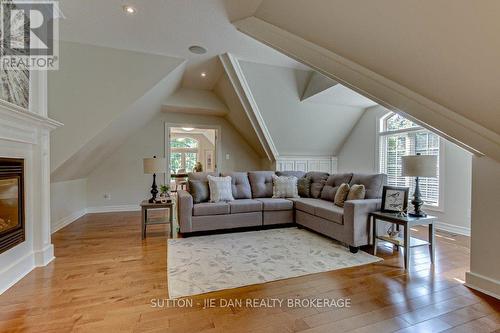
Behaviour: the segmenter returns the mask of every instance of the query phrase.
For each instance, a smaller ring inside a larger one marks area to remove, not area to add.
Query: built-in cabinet
[[[313,171],[318,171],[330,173],[337,173],[337,157],[333,156],[324,156],[319,157],[315,156],[308,157],[300,156],[279,156],[276,162],[276,171],[302,171],[306,172]]]

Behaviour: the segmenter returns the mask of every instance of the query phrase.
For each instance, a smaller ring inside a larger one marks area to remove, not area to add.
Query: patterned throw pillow
[[[311,194],[310,195],[311,183],[311,178],[307,177],[303,177],[299,179],[298,179],[297,183],[298,193],[299,196],[305,198],[309,198]]]
[[[335,194],[334,199],[334,204],[340,207],[344,207],[344,203],[349,193],[350,189],[349,185],[346,183],[342,183],[338,188]]]
[[[346,200],[356,200],[365,199],[366,192],[365,187],[365,186],[361,184],[355,184],[351,186]]]
[[[210,197],[210,202],[231,201],[235,200],[232,194],[232,189],[231,178],[230,176],[224,177],[216,177],[209,175],[207,178],[209,183]]]
[[[285,176],[279,176],[273,175],[273,198],[299,198],[298,194],[297,183],[297,178],[292,176],[291,177]]]

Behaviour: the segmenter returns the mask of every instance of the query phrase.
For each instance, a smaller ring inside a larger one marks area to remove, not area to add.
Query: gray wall
[[[73,219],[85,214],[87,206],[87,186],[86,179],[79,179],[77,180],[67,181],[63,182],[51,183],[51,231],[54,232],[62,227],[67,223]]]
[[[468,152],[447,141],[444,141],[444,172],[442,176],[444,180],[444,186],[440,189],[443,193],[442,210],[434,210],[426,209],[429,213],[438,217],[440,222],[440,228],[463,234],[470,234],[471,185],[472,179],[472,155]],[[345,142],[338,156],[338,164],[339,172],[355,171],[360,172],[378,172],[377,159],[378,150],[376,138],[377,134],[377,121],[388,112],[385,108],[377,106],[367,109]]]
[[[220,171],[236,171],[261,169],[261,158],[247,143],[230,123],[222,117],[212,116],[203,116],[179,113],[162,113],[157,116],[142,129],[134,135],[120,148],[91,173],[87,181],[87,196],[88,208],[121,205],[138,205],[140,201],[148,197],[153,176],[143,174],[142,159],[153,155],[164,156],[165,148],[164,136],[165,130],[165,121],[170,124],[210,126],[221,126],[221,151],[222,159],[219,167]],[[103,198],[105,193],[111,194],[111,198],[107,200]],[[163,183],[163,177],[160,177],[160,183]],[[229,154],[229,159],[226,159],[226,154]]]

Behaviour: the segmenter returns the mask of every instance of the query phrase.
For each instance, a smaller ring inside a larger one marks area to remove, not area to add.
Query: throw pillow
[[[234,199],[232,192],[231,176],[223,177],[214,177],[209,175],[207,177],[209,185],[210,195],[210,202],[233,201]]]
[[[361,184],[355,184],[351,186],[346,200],[354,200],[365,199],[366,189],[365,191],[365,186]]]
[[[279,176],[273,175],[273,198],[298,198],[297,179],[296,177]]]
[[[334,204],[340,207],[344,207],[344,203],[350,191],[350,188],[348,184],[346,183],[342,183],[338,188],[335,194],[334,199]]]
[[[311,182],[311,178],[307,177],[303,177],[299,179],[298,178],[297,185],[298,191],[298,195],[301,197],[309,198],[310,196]]]
[[[193,180],[189,180],[189,191],[193,198],[193,203],[195,203],[208,202],[210,198],[209,186],[207,181]]]

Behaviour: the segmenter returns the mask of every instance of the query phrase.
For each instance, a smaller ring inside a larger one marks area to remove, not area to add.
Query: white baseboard
[[[35,262],[34,253],[30,252],[2,270],[0,273],[0,294],[4,293],[7,290],[20,280],[31,271],[35,268]]]
[[[500,300],[500,281],[475,273],[471,272],[466,272],[466,281],[465,285],[471,288],[493,297]]]
[[[138,211],[140,211],[140,206],[136,205],[117,205],[115,206],[107,206],[89,207],[86,209],[87,213],[98,213],[117,212]]]
[[[434,224],[436,228],[437,229],[445,231],[452,233],[468,236],[472,235],[471,234],[471,229],[466,227],[459,226],[441,222],[435,222]]]
[[[51,233],[54,233],[82,217],[87,213],[87,209],[82,209],[82,210],[75,212],[68,216],[61,219],[54,224],[51,229]]]

